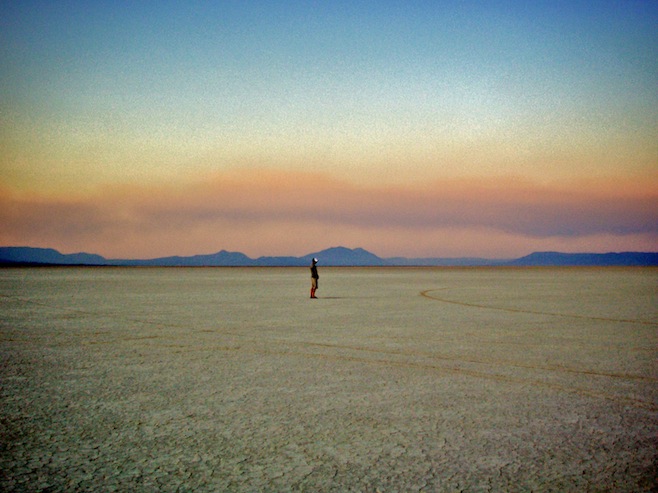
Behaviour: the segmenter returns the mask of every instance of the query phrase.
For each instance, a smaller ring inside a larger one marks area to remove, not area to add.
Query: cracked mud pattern
[[[658,269],[324,269],[320,300],[306,300],[306,269],[70,269],[5,269],[0,272],[1,416],[0,491],[382,491],[656,491],[658,451],[658,295]]]

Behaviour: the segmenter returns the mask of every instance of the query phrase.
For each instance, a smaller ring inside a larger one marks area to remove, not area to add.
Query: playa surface
[[[1,436],[0,491],[25,491],[650,491],[656,488],[658,444],[658,270],[649,268],[608,269],[404,268],[324,268],[320,265],[319,299],[310,301],[308,268],[41,268],[0,270]]]

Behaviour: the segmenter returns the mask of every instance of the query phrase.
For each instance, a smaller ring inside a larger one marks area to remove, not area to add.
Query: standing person
[[[315,296],[315,292],[318,288],[318,284],[319,276],[317,270],[316,263],[317,265],[318,260],[317,258],[313,258],[310,268],[311,272],[311,285],[310,298],[318,298]]]

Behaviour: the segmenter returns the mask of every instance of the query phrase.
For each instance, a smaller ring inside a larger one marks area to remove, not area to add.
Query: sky
[[[145,258],[212,253],[224,249],[252,255],[303,255],[333,246],[361,247],[381,256],[511,258],[546,250],[571,252],[658,251],[658,1],[639,1],[385,1],[72,1],[0,0],[0,246],[52,247],[66,254],[83,251],[115,258]]]

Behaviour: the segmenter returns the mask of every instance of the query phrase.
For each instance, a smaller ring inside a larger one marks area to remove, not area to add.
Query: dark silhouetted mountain
[[[263,266],[273,266],[277,267],[290,266],[305,266],[306,262],[302,258],[289,256],[275,257],[267,256],[263,256],[253,261],[254,265]]]
[[[198,255],[187,257],[174,256],[143,260],[116,260],[108,261],[115,265],[150,266],[176,266],[189,267],[212,266],[250,266],[254,265],[254,260],[239,252],[230,252],[222,250],[214,254]]]
[[[56,250],[48,248],[16,247],[0,247],[0,262],[8,264],[15,263],[29,264],[60,265],[107,265],[106,259],[99,255],[84,253],[66,254],[62,254]]]
[[[351,249],[343,247],[334,247],[310,254],[303,257],[304,265],[310,265],[312,258],[319,258],[320,265],[333,266],[379,266],[386,265],[385,261],[379,257],[361,248]]]
[[[263,257],[253,259],[239,252],[230,252],[223,250],[214,254],[185,257],[175,256],[142,260],[120,259],[106,259],[99,255],[85,253],[63,254],[53,249],[22,247],[0,247],[0,265],[79,265],[102,266],[290,266],[309,266],[312,258],[317,257],[321,266],[495,266],[499,265],[516,266],[658,266],[658,253],[631,252],[598,254],[586,253],[571,254],[555,252],[538,252],[518,259],[506,261],[477,258],[381,258],[361,248],[351,249],[343,247],[334,247],[300,257],[287,256],[279,257]]]
[[[352,266],[385,265],[384,260],[369,252],[360,248],[354,250],[342,247],[337,247],[310,254],[303,257],[261,257],[257,259],[253,259],[239,252],[230,252],[223,250],[214,254],[185,257],[175,256],[150,259],[106,259],[100,255],[80,254],[64,255],[52,249],[45,249],[25,247],[5,247],[0,249],[0,262],[6,264],[19,263],[23,264],[64,265],[97,265],[120,266],[304,266],[309,265],[313,257],[322,258],[322,265],[331,266]]]
[[[571,253],[549,252],[536,252],[508,263],[509,265],[520,266],[654,266],[658,265],[658,253],[636,252],[608,253],[599,254],[591,253]]]

